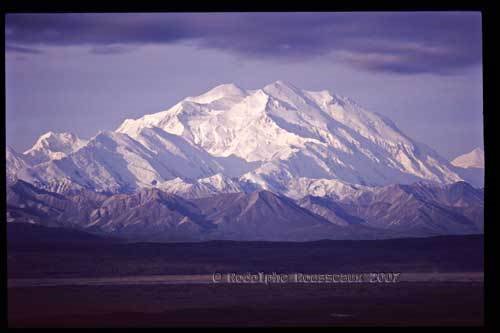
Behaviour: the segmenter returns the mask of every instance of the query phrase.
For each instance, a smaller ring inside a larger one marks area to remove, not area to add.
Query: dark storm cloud
[[[153,14],[10,14],[6,20],[6,39],[10,44],[20,48],[73,45],[88,45],[93,54],[113,54],[127,52],[137,46],[148,44],[169,44],[189,42],[201,47],[223,50],[249,57],[277,59],[281,61],[298,61],[326,55],[365,70],[389,72],[404,74],[423,73],[447,74],[471,65],[481,63],[481,19],[479,13],[433,13],[422,12],[418,13],[269,13]]]

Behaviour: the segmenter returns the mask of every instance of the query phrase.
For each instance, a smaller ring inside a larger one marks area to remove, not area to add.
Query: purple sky
[[[199,94],[218,84],[233,82],[244,88],[255,89],[277,80],[284,80],[304,89],[325,89],[350,97],[368,109],[388,116],[408,135],[431,146],[444,156],[450,158],[482,145],[482,98],[481,13],[450,12],[440,13],[421,12],[417,13],[281,13],[145,14],[11,14],[6,17],[6,43],[7,143],[20,151],[29,148],[39,135],[49,130],[73,132],[85,138],[91,137],[99,130],[113,130],[126,118],[133,118],[167,109],[184,97]]]

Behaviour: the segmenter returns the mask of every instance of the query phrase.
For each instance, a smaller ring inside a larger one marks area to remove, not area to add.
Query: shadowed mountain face
[[[329,221],[335,224],[343,226],[352,225],[357,225],[366,224],[366,221],[356,216],[352,215],[345,210],[339,203],[334,200],[330,198],[322,197],[308,196],[298,201],[299,205],[323,217]]]
[[[337,239],[342,238],[357,237],[354,231],[347,228],[340,228],[321,217],[299,206],[291,199],[277,195],[267,191],[258,191],[248,194],[243,193],[233,194],[226,194],[194,201],[201,209],[207,219],[218,227],[210,237],[218,239],[255,240],[261,239],[270,240],[294,240],[301,241],[325,238]]]
[[[132,194],[122,194],[114,195],[103,202],[101,206],[90,214],[90,222],[84,227],[96,231],[128,238],[159,240],[198,240],[205,230],[210,228],[201,215],[198,208],[190,202],[180,197],[162,192],[156,189],[145,189]]]
[[[192,241],[209,239],[268,240],[308,240],[326,238],[358,238],[353,231],[333,225],[321,217],[297,205],[293,200],[264,191],[250,193],[224,194],[200,200],[189,200],[154,189],[144,189],[132,194],[120,194],[109,196],[101,195],[97,200],[89,193],[83,191],[73,195],[62,195],[40,190],[25,182],[18,182],[10,188],[9,218],[11,222],[27,222],[50,226],[72,227],[96,233],[112,235],[130,239],[164,241]],[[74,221],[72,225],[67,224],[68,220]]]
[[[464,182],[459,182],[451,185],[441,186],[419,183],[411,185],[393,185],[384,187],[371,191],[367,191],[355,198],[349,198],[335,203],[327,199],[313,205],[309,202],[303,200],[302,206],[309,207],[313,211],[322,213],[323,216],[328,216],[330,220],[337,220],[339,215],[346,214],[360,218],[368,225],[374,227],[416,236],[422,236],[444,234],[465,234],[482,232],[484,221],[483,192]],[[349,221],[349,217],[343,220]]]
[[[8,187],[7,196],[7,222],[12,222],[16,221],[40,224],[50,226],[58,226],[80,228],[89,221],[91,212],[99,207],[103,203],[107,196],[103,194],[84,190],[64,195],[40,189],[28,183],[21,181],[17,181]]]
[[[447,234],[470,234],[481,233],[483,229],[483,192],[463,182],[442,186],[420,183],[409,185],[395,185],[358,191],[353,195],[340,199],[309,196],[297,201],[268,191],[262,191],[221,194],[199,199],[188,199],[156,189],[142,189],[130,194],[104,194],[86,190],[74,191],[62,194],[45,191],[23,181],[17,181],[9,186],[7,221],[71,228],[93,233],[135,240],[166,241],[195,241],[215,239],[244,240],[303,241],[323,239],[372,239],[411,236],[425,236]]]

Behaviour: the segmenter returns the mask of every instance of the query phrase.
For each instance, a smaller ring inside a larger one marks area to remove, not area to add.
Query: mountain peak
[[[204,104],[208,104],[221,99],[226,98],[236,99],[240,99],[247,95],[246,91],[245,91],[233,83],[229,83],[225,84],[222,84],[215,87],[206,92],[199,96],[189,97],[185,99],[187,101]]]
[[[478,147],[477,147],[471,151],[474,153],[477,154],[484,154],[484,150],[482,148]]]
[[[75,134],[68,132],[58,132],[48,131],[40,136],[37,141],[35,145],[38,144],[42,144],[46,142],[48,142],[48,140],[75,140],[76,136]]]
[[[477,147],[470,152],[459,156],[452,160],[451,164],[457,167],[464,168],[484,168],[484,153],[483,148]]]
[[[59,132],[48,131],[40,136],[36,142],[31,148],[23,153],[32,164],[37,164],[52,160],[60,159],[66,156],[70,153],[77,150],[86,144],[86,141],[79,138],[74,134],[69,132]]]
[[[299,89],[293,85],[289,82],[282,80],[277,80],[265,86],[268,87],[278,87],[294,89]]]
[[[28,162],[23,155],[18,153],[15,149],[8,145],[6,148],[6,172],[8,180],[13,180],[17,179],[16,174],[19,170],[24,168],[28,166]]]
[[[43,139],[47,139],[48,138],[56,135],[56,133],[52,131],[49,131],[45,133],[40,136],[38,140],[39,141]]]
[[[225,84],[221,84],[211,89],[212,91],[214,90],[223,91],[231,93],[237,93],[242,91],[242,90],[239,86],[234,83],[223,83]]]
[[[227,96],[230,95],[241,95],[245,93],[243,89],[233,83],[224,83],[226,84],[221,84],[211,89],[206,93],[204,94],[218,94]]]
[[[170,108],[157,113],[145,115],[135,120],[127,120],[114,132],[102,132],[90,140],[85,149],[78,149],[79,144],[72,135],[49,133],[43,137],[50,145],[40,150],[40,162],[71,155],[71,163],[58,163],[36,171],[37,179],[71,179],[82,186],[94,186],[100,190],[118,190],[149,186],[158,184],[177,193],[182,190],[199,193],[234,192],[240,189],[267,189],[277,194],[294,193],[298,195],[347,193],[352,191],[346,184],[377,186],[393,183],[408,183],[424,179],[444,183],[454,182],[462,179],[444,158],[414,142],[381,116],[370,112],[352,103],[341,103],[325,90],[315,92],[302,90],[281,79],[257,90],[243,90],[234,84],[222,84],[201,95],[184,99]],[[186,184],[161,184],[178,177],[182,178]]]
[[[267,93],[273,95],[277,93],[281,93],[286,92],[290,93],[301,94],[301,90],[292,84],[281,80],[278,80],[265,86],[262,90]]]

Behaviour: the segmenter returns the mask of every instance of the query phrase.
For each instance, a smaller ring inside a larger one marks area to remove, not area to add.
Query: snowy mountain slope
[[[85,142],[72,135],[50,133],[41,137],[32,149],[26,152],[34,166],[25,165],[13,170],[11,174],[45,189],[60,192],[83,188],[112,192],[125,192],[147,187],[158,187],[168,192],[193,197],[202,197],[210,194],[263,189],[297,198],[309,195],[339,197],[361,188],[399,183],[406,184],[421,180],[426,180],[444,184],[462,180],[456,168],[431,149],[412,140],[401,132],[390,120],[365,110],[349,99],[323,91],[315,92],[301,90],[280,80],[261,89],[244,90],[232,84],[221,85],[199,96],[188,97],[167,110],[135,119],[126,119],[115,132],[102,132]]]
[[[158,185],[158,188],[167,193],[175,194],[185,198],[201,198],[224,193],[234,193],[245,192],[239,182],[233,180],[219,173],[212,176],[191,181],[184,180],[180,178],[176,178],[172,180],[166,181]]]
[[[145,187],[157,187],[168,188],[168,183],[163,187],[163,183],[179,178],[189,182],[199,180],[201,187],[207,185],[206,192],[211,193],[217,188],[219,179],[214,177],[215,184],[206,184],[207,180],[202,180],[219,174],[230,175],[238,175],[251,169],[254,165],[234,156],[222,157],[216,157],[212,156],[199,147],[188,142],[183,137],[171,134],[159,128],[144,127],[139,130],[134,139],[126,134],[115,132],[101,132],[90,140],[82,147],[67,156],[50,160],[33,166],[18,163],[11,168],[11,172],[19,178],[43,188],[53,191],[62,192],[73,189],[87,188],[101,191],[118,192],[129,191]]]
[[[391,183],[409,183],[422,179],[445,183],[461,180],[447,161],[429,148],[414,142],[406,136],[389,120],[363,109],[349,99],[333,95],[327,91],[315,92],[304,91],[283,82],[278,81],[261,89],[245,91],[233,85],[223,85],[215,88],[198,98],[194,97],[187,98],[168,110],[134,120],[127,120],[116,130],[136,138],[143,127],[159,127],[167,132],[181,136],[190,142],[201,147],[213,156],[237,156],[249,162],[261,163],[241,178],[245,181],[262,183],[259,187],[273,189],[287,186],[276,177],[284,173],[291,178],[302,177],[316,179],[335,179],[353,184],[384,185]]]
[[[451,163],[455,168],[455,172],[463,179],[473,185],[480,188],[484,186],[484,151],[480,148],[476,148],[468,153],[460,156],[452,160]]]
[[[47,132],[40,137],[32,147],[23,153],[30,162],[32,164],[38,164],[52,160],[60,159],[77,150],[85,145],[87,141],[79,138],[74,134],[65,132],[61,133]]]
[[[20,170],[25,169],[29,167],[29,163],[23,155],[17,152],[11,147],[7,145],[6,152],[6,175],[9,182],[17,179],[17,174]]]
[[[62,180],[70,182],[78,187],[100,190],[117,191],[125,191],[140,182],[147,182],[159,177],[159,172],[153,168],[152,164],[156,165],[165,176],[169,171],[165,166],[161,166],[155,158],[154,154],[139,143],[126,135],[110,132],[101,132],[89,141],[86,146],[64,158],[40,164],[28,170],[22,179],[34,183],[48,183],[57,182]]]
[[[186,142],[183,138],[169,134],[159,129],[143,128],[135,140],[125,134],[112,132],[102,132],[90,140],[84,147],[62,159],[49,161],[38,165],[21,173],[21,178],[29,182],[49,184],[64,181],[71,182],[75,188],[88,188],[102,191],[121,192],[143,187],[150,187],[178,177],[189,179],[194,179],[210,176],[217,172],[223,171],[222,167],[206,153],[198,148]]]
[[[476,148],[468,153],[459,156],[452,160],[451,164],[457,167],[464,168],[484,168],[484,151],[480,148]]]

